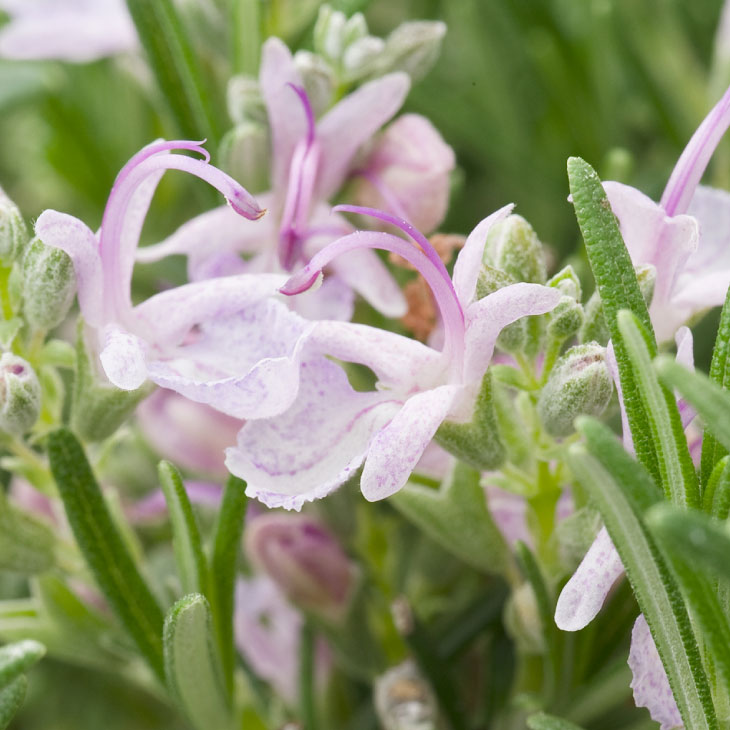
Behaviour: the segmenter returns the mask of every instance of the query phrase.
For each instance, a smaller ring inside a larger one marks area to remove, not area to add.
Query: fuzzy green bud
[[[328,5],[322,5],[313,31],[314,47],[317,54],[332,62],[339,63],[346,49],[350,45],[367,36],[368,32],[366,20],[361,13],[356,13],[349,19],[340,11],[335,10]]]
[[[269,189],[270,150],[268,126],[256,122],[250,121],[238,125],[228,132],[220,142],[219,153],[221,167],[253,194]]]
[[[539,654],[545,651],[545,640],[544,633],[541,623],[539,609],[536,596],[532,587],[529,583],[522,583],[512,594],[506,605],[504,619],[507,630],[519,648],[524,652],[530,654]]]
[[[478,299],[483,298],[506,286],[516,283],[510,275],[492,266],[482,263],[476,289]],[[524,320],[520,320],[504,327],[497,338],[497,345],[502,351],[513,353],[523,350],[527,338]]]
[[[550,315],[550,319],[547,328],[547,334],[549,338],[562,342],[573,336],[578,332],[584,321],[584,313],[582,305],[571,296],[562,296],[558,304]]]
[[[24,299],[23,310],[26,321],[36,330],[49,330],[61,323],[66,316],[73,302],[76,290],[75,274],[71,259],[64,251],[44,244],[40,239],[34,238],[27,246],[23,260],[23,295]]]
[[[440,53],[442,42],[447,30],[446,24],[439,21],[410,21],[403,23],[393,30],[386,40],[385,49],[378,64],[378,72],[382,74],[394,71],[404,71],[415,81],[423,78],[434,65]]]
[[[266,109],[258,82],[255,78],[244,75],[235,75],[228,82],[226,98],[229,117],[237,124],[243,124],[250,121],[257,122],[263,125],[267,124],[268,118]]]
[[[595,343],[588,343],[573,347],[559,359],[540,395],[537,408],[540,419],[547,431],[554,436],[566,436],[574,431],[573,422],[577,416],[583,414],[597,416],[604,411],[610,400],[613,390],[613,383],[606,364],[604,347]]]
[[[40,413],[41,401],[41,388],[38,377],[32,367],[25,360],[7,351],[0,358],[0,429],[8,433],[19,435],[29,431],[37,420]]]
[[[519,215],[511,215],[491,228],[487,239],[484,254],[484,263],[503,271],[517,282],[527,282],[545,284],[547,280],[545,258],[542,244],[530,224]]]
[[[439,725],[438,707],[431,687],[421,674],[416,664],[409,660],[390,669],[384,674],[376,678],[374,685],[374,703],[379,722],[384,730],[435,730]]]
[[[27,227],[17,206],[0,190],[0,263],[7,266],[17,259],[29,239]]]
[[[560,271],[550,278],[546,285],[549,287],[556,288],[565,296],[569,296],[580,303],[582,296],[582,290],[580,281],[572,265],[567,265]]]
[[[315,117],[319,116],[328,109],[332,101],[337,82],[331,66],[320,56],[305,50],[299,50],[294,56],[294,61],[302,79],[303,84],[313,110]]]

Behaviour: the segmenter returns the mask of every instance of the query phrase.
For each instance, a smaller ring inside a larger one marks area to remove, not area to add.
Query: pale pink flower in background
[[[300,359],[311,326],[272,297],[286,278],[275,274],[245,274],[221,279],[195,282],[162,292],[133,307],[131,300],[132,272],[141,229],[155,188],[166,169],[179,169],[203,179],[221,192],[237,215],[257,221],[264,213],[252,196],[227,175],[208,163],[207,152],[196,143],[159,141],[147,146],[131,159],[117,177],[107,202],[98,236],[77,218],[54,211],[44,211],[36,222],[35,231],[43,243],[63,249],[72,259],[77,279],[79,306],[104,372],[111,383],[124,390],[138,389],[147,379],[236,418],[263,417],[283,411],[290,404],[298,391]],[[204,155],[204,160],[173,154],[172,150],[188,150]]]
[[[342,367],[323,357],[312,357],[302,364],[300,394],[291,408],[277,418],[246,423],[239,434],[236,448],[228,449],[226,463],[230,471],[248,482],[247,493],[268,505],[299,509],[305,502],[323,497],[351,477],[364,461],[360,488],[369,501],[382,499],[401,489],[444,420],[468,421],[471,417],[476,396],[492,356],[498,333],[507,325],[527,315],[545,314],[556,305],[560,296],[556,289],[525,283],[508,286],[480,300],[476,296],[477,277],[488,230],[512,211],[509,205],[482,221],[468,238],[456,262],[452,279],[428,240],[406,222],[378,211],[342,206],[343,210],[371,215],[402,229],[411,241],[387,233],[359,232],[343,237],[320,252],[281,291],[292,295],[312,287],[332,258],[364,248],[380,248],[402,256],[418,270],[430,286],[440,310],[444,329],[443,348],[439,351],[406,337],[365,325],[332,321],[316,322],[310,341],[312,351],[318,350],[340,360],[366,365],[378,376],[377,390],[359,393],[352,388]]]
[[[138,250],[137,259],[142,262],[154,261],[171,254],[187,255],[189,278],[194,281],[246,272],[290,272],[304,264],[321,248],[340,236],[353,230],[343,217],[333,216],[329,203],[347,179],[357,152],[400,108],[411,85],[407,74],[393,73],[367,83],[342,99],[320,119],[316,120],[291,53],[284,43],[275,37],[264,43],[260,76],[260,87],[267,110],[272,142],[272,190],[258,197],[270,212],[266,218],[255,225],[245,224],[226,207],[215,209],[189,221],[162,243]],[[349,319],[352,314],[355,291],[388,317],[401,316],[407,310],[403,294],[375,252],[363,250],[331,264],[332,275],[320,290],[291,301],[290,306],[309,319]]]
[[[57,60],[75,62],[86,62],[113,55],[136,50],[139,45],[134,25],[123,0],[0,0],[0,9],[9,14],[11,20],[0,28],[0,57],[18,60]]]
[[[659,205],[633,187],[615,182],[604,183],[611,206],[619,221],[622,235],[634,264],[650,264],[656,269],[656,282],[650,309],[651,319],[659,342],[670,340],[679,327],[706,310],[723,303],[730,281],[730,193],[698,185],[715,149],[730,124],[730,88],[694,133],[678,161],[667,184]]]

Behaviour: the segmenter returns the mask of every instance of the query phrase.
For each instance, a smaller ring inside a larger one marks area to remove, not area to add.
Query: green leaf
[[[82,553],[106,599],[157,675],[163,679],[162,634],[163,616],[160,608],[132,558],[112,518],[80,444],[69,430],[62,428],[50,433],[48,440],[48,452],[52,471],[62,498],[69,523]]]
[[[709,478],[706,483],[703,495],[703,511],[722,521],[726,520],[730,511],[730,456],[724,455],[715,465]]]
[[[488,509],[484,491],[480,483],[480,472],[463,463],[457,463],[452,473],[439,490],[410,483],[389,499],[390,503],[431,538],[472,567],[488,573],[505,572],[511,561],[510,552]]]
[[[656,354],[656,345],[646,303],[642,295],[631,260],[622,238],[619,227],[599,178],[591,166],[580,158],[572,157],[568,161],[568,176],[577,219],[585,242],[588,257],[603,306],[605,321],[611,336],[618,366],[624,404],[638,458],[657,482],[661,483],[657,456],[648,419],[618,326],[617,315],[620,310],[627,309],[635,314],[650,336],[649,354],[652,359]]]
[[[25,697],[27,686],[27,680],[25,676],[21,675],[8,685],[0,689],[0,730],[5,730],[9,725],[15,715],[22,705]]]
[[[575,477],[590,495],[601,513],[610,536],[619,554],[640,607],[649,625],[685,725],[694,729],[718,727],[707,678],[689,617],[677,585],[641,518],[641,507],[594,455],[589,453],[583,445],[575,444],[567,452],[568,462]],[[579,425],[584,426],[584,418]]]
[[[165,674],[170,690],[196,729],[203,730],[214,728],[224,730],[232,726],[232,718],[228,703],[220,662],[213,634],[210,607],[205,597],[200,594],[191,594],[178,601],[170,610],[164,624],[164,644]]]
[[[12,505],[0,489],[0,569],[27,574],[35,574],[48,570],[55,565],[54,551],[57,540],[50,528],[35,518]]]
[[[558,717],[544,713],[538,713],[527,718],[527,727],[531,730],[583,730],[578,725]]]
[[[260,0],[231,0],[231,34],[232,66],[235,73],[241,73],[255,76],[258,72],[261,47],[261,23]]]
[[[730,342],[730,290],[729,288],[721,315],[712,357],[709,374],[710,380],[726,391],[730,386],[730,361],[728,357],[728,353]],[[705,432],[703,439],[700,471],[702,487],[706,485],[715,466],[722,457],[727,454],[728,449],[718,442],[712,433]]]
[[[149,63],[160,89],[181,132],[188,139],[208,139],[216,143],[221,135],[216,111],[208,89],[214,87],[213,80],[205,78],[190,40],[171,0],[127,0],[127,5],[148,58]]]
[[[15,680],[41,658],[45,653],[45,647],[37,641],[29,640],[25,640],[0,647],[0,688],[4,688]]]
[[[725,686],[730,687],[730,626],[721,606],[713,582],[702,572],[697,570],[696,556],[684,535],[697,529],[708,541],[712,542],[712,532],[705,529],[710,525],[710,518],[697,512],[684,510],[668,504],[658,504],[646,515],[646,522],[669,561],[684,593],[692,615],[699,627],[705,644],[711,653]],[[682,525],[682,535],[677,534],[677,525]]]
[[[173,547],[182,588],[185,594],[204,592],[207,588],[207,562],[202,549],[201,540],[195,516],[179,471],[170,462],[161,461],[158,468],[158,474],[167,505],[173,532]]]
[[[659,471],[665,493],[676,505],[699,506],[699,486],[682,425],[679,411],[672,392],[661,386],[652,367],[650,352],[651,342],[647,333],[634,315],[625,309],[617,314],[618,324],[643,404],[657,452]]]
[[[227,689],[232,690],[234,659],[233,621],[235,578],[246,509],[247,501],[245,493],[246,483],[231,475],[226,483],[215,532],[211,561],[209,594],[214,626],[220,652]]]
[[[692,372],[668,356],[662,356],[656,360],[655,365],[661,379],[666,385],[676,388],[681,394],[695,409],[704,422],[705,426],[705,434],[709,431],[725,449],[730,450],[730,393],[711,381],[703,374],[696,372]]]

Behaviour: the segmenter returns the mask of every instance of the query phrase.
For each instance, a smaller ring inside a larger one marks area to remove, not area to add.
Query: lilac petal
[[[226,464],[231,472],[247,481],[247,495],[258,499],[268,506],[299,510],[305,502],[321,498],[352,477],[363,460],[374,433],[392,418],[401,404],[385,393],[356,392],[352,389],[342,368],[325,358],[303,362],[298,399],[290,409],[276,419],[248,422],[239,434],[237,447],[227,450]]]
[[[140,404],[136,412],[139,428],[157,453],[179,466],[197,473],[210,475],[223,479],[227,473],[224,464],[224,449],[235,442],[237,433],[242,426],[242,422],[209,407],[192,401],[170,390],[160,388]]]
[[[334,275],[327,278],[317,290],[311,290],[290,298],[288,302],[290,309],[306,319],[314,321],[327,320],[333,320],[347,322],[351,319],[354,312],[355,296],[352,288],[339,276]]]
[[[635,703],[639,707],[646,707],[654,721],[661,723],[661,730],[670,730],[684,726],[666,674],[647,623],[644,617],[641,613],[637,618],[632,631],[631,645],[628,662],[633,675],[631,686],[633,690]]]
[[[490,363],[497,337],[503,328],[525,316],[544,314],[552,310],[560,299],[559,290],[532,283],[516,283],[502,288],[469,306],[467,310],[467,327],[466,331],[464,381],[469,383],[480,380]]]
[[[0,57],[20,60],[36,60],[53,59],[81,63],[137,49],[138,42],[134,26],[122,0],[101,0],[81,2],[63,2],[59,0],[25,0],[21,3],[4,1],[0,5],[12,15],[11,21],[0,29]]]
[[[606,352],[606,363],[614,383],[617,393],[621,416],[622,424],[622,436],[624,448],[631,454],[635,454],[634,449],[632,435],[630,429],[627,415],[624,404],[623,396],[618,367],[612,342],[609,341]]]
[[[445,419],[462,387],[458,385],[444,385],[417,394],[409,398],[390,423],[377,433],[369,448],[361,479],[361,490],[367,500],[375,501],[389,497],[403,487],[440,425]]]
[[[321,159],[315,194],[318,199],[326,200],[331,198],[342,185],[356,153],[401,107],[410,88],[410,79],[405,73],[393,73],[365,84],[344,98],[321,119],[317,126],[317,137],[321,146]]]
[[[76,278],[79,304],[85,321],[92,326],[99,326],[105,322],[105,305],[103,297],[101,261],[96,237],[86,225],[72,216],[52,210],[45,210],[37,219],[35,229],[36,234],[44,244],[66,251],[72,261]]]
[[[123,390],[135,390],[143,385],[147,378],[147,368],[144,342],[136,336],[123,331],[114,326],[108,326],[104,332],[102,339],[101,351],[99,356],[105,373],[111,383]]]
[[[313,325],[303,320],[278,301],[264,300],[233,316],[216,318],[202,324],[192,340],[166,352],[148,364],[148,376],[153,382],[177,392],[194,401],[206,404],[234,418],[244,419],[272,417],[286,410],[295,399],[299,388],[299,369],[305,346]]]
[[[507,491],[495,486],[489,485],[486,489],[488,508],[497,526],[507,542],[511,545],[515,545],[519,540],[530,546],[534,543],[527,522],[527,504],[525,498]]]
[[[295,66],[291,53],[288,48],[280,39],[273,37],[264,42],[260,74],[260,88],[267,109],[272,143],[272,185],[275,196],[283,199],[288,181],[291,162],[297,143],[307,135],[307,120],[292,91],[292,86],[302,87],[302,80]]]
[[[442,374],[444,365],[440,353],[417,341],[389,331],[357,323],[326,321],[320,321],[311,335],[312,348],[343,361],[363,364],[372,369],[381,384],[386,387],[400,387],[409,391],[417,384],[425,385],[436,380]]]
[[[670,216],[685,213],[711,157],[730,124],[730,87],[717,104],[712,109],[693,135],[676,164],[662,196],[661,205]]]
[[[602,528],[574,574],[564,587],[557,601],[555,619],[557,626],[563,631],[577,631],[588,625],[597,615],[614,583],[623,574],[624,570],[621,560],[605,528]]]
[[[483,254],[487,236],[491,228],[510,214],[514,206],[512,203],[500,209],[481,221],[469,235],[456,260],[453,271],[453,284],[462,307],[466,308],[472,301],[475,294],[477,281],[481,267]]]
[[[694,370],[693,341],[692,331],[687,327],[681,327],[677,332],[675,338],[677,349],[676,361],[689,369]],[[680,413],[683,429],[687,428],[696,415],[696,412],[688,402],[678,397],[677,403]]]
[[[163,519],[167,517],[168,509],[162,489],[156,489],[141,499],[137,500],[124,510],[127,516],[132,522],[144,522]],[[210,508],[217,508],[220,504],[222,496],[222,487],[218,484],[185,480],[184,486],[191,503],[200,505]]]

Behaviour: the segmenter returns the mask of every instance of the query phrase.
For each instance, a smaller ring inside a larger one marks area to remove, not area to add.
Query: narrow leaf
[[[27,680],[25,676],[21,675],[8,685],[0,689],[0,730],[5,730],[9,725],[15,715],[22,705],[24,700],[27,688]]]
[[[214,86],[211,80],[204,80],[204,75],[188,35],[172,0],[127,0],[127,5],[160,89],[181,132],[190,139],[212,139],[215,143],[221,136],[216,112],[208,89]]]
[[[558,717],[544,713],[538,713],[527,718],[527,727],[531,730],[583,730],[578,725]]]
[[[730,456],[724,455],[715,465],[709,478],[706,483],[703,495],[703,511],[722,521],[727,519],[730,508]]]
[[[640,517],[640,507],[594,456],[586,451],[585,445],[575,444],[567,452],[569,464],[576,478],[591,496],[602,516],[607,529],[619,553],[640,607],[649,625],[685,725],[694,729],[718,727],[707,679],[690,620],[676,583]]]
[[[730,343],[730,290],[729,288],[721,315],[712,357],[709,374],[710,379],[726,391],[730,386],[730,361],[728,354]],[[716,464],[729,450],[719,443],[711,433],[705,433],[703,438],[700,474],[703,487],[705,486]]]
[[[179,471],[170,462],[161,461],[158,468],[158,474],[167,505],[173,532],[173,547],[182,588],[185,594],[204,592],[207,588],[207,562],[202,549],[200,534],[194,513]]]
[[[0,647],[0,688],[4,688],[13,682],[45,654],[45,647],[37,641],[29,640],[24,640],[19,642]]]
[[[622,238],[618,224],[597,174],[590,165],[580,158],[573,157],[568,159],[568,176],[577,219],[585,242],[588,257],[603,306],[605,320],[611,336],[618,365],[624,403],[637,456],[657,483],[661,483],[657,457],[648,420],[628,358],[618,326],[617,316],[620,309],[627,309],[635,314],[651,337],[650,358],[656,356],[656,345],[647,307],[641,292],[630,257]]]
[[[695,409],[704,422],[705,426],[705,432],[710,431],[723,447],[730,450],[730,393],[708,379],[707,375],[690,371],[667,356],[662,356],[656,360],[655,365],[661,379],[666,385],[676,388],[681,394]]]
[[[490,573],[504,572],[511,560],[508,548],[488,509],[483,489],[480,483],[480,472],[465,464],[458,463],[450,477],[439,490],[410,483],[392,497],[389,502],[430,537],[459,558],[478,570]]]
[[[226,686],[230,693],[232,689],[234,660],[233,621],[235,578],[246,509],[245,482],[231,475],[226,482],[214,537],[209,584],[209,593],[215,631],[221,656]]]
[[[213,728],[224,730],[231,727],[232,722],[218,654],[213,634],[210,607],[205,597],[200,594],[191,594],[183,598],[174,605],[166,618],[164,626],[164,646],[165,674],[170,690],[196,729],[203,730]]]
[[[52,531],[43,523],[12,505],[0,489],[0,569],[27,574],[36,574],[50,569],[55,563],[54,551],[56,543],[56,539]]]
[[[62,428],[50,433],[48,440],[48,451],[52,472],[62,498],[68,520],[80,549],[106,599],[157,675],[163,679],[162,634],[163,616],[160,608],[127,549],[112,518],[80,444],[69,430]]]
[[[697,524],[703,535],[711,540],[712,532],[706,532],[702,529],[710,524],[710,518],[699,513],[686,511],[667,504],[658,504],[646,515],[646,520],[659,545],[667,556],[686,598],[691,614],[700,628],[702,637],[713,658],[725,686],[730,687],[730,626],[721,606],[712,580],[702,571],[698,571],[695,554],[687,544],[687,540],[675,535],[677,522],[681,523],[685,531],[692,531]]]
[[[617,314],[617,321],[632,368],[656,448],[660,476],[665,493],[676,505],[699,506],[699,487],[681,421],[681,417],[672,392],[661,386],[652,367],[650,353],[651,341],[636,316],[625,309]]]

